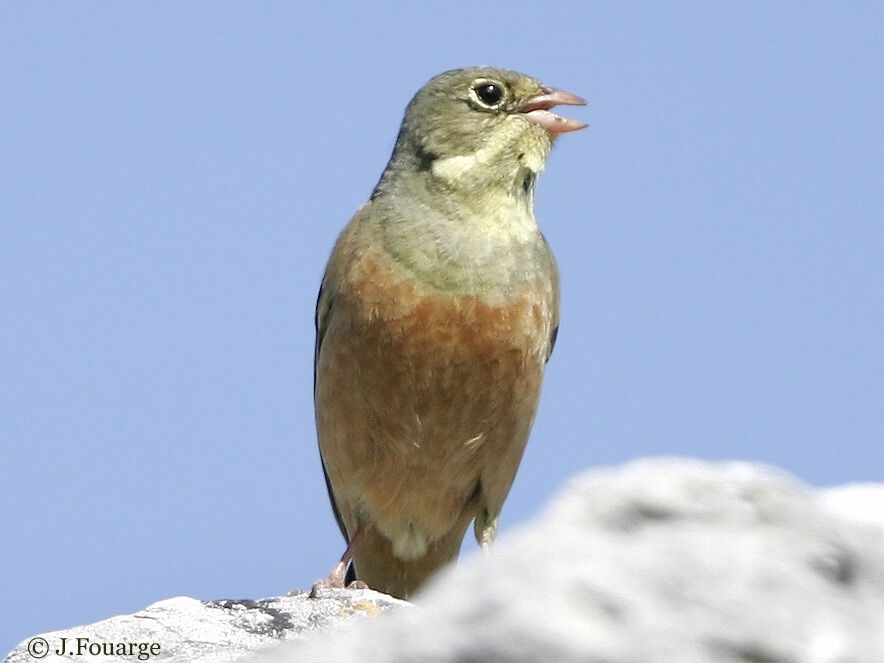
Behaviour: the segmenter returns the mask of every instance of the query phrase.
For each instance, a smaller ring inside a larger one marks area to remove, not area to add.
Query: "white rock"
[[[884,663],[884,485],[814,491],[775,469],[743,463],[718,464],[664,459],[639,461],[617,469],[592,471],[577,478],[537,521],[501,538],[490,560],[472,557],[440,576],[416,601],[418,606],[372,619],[348,619],[348,615],[380,612],[407,604],[370,591],[330,591],[313,600],[304,595],[253,602],[205,602],[183,598],[160,602],[137,614],[42,636],[54,649],[62,638],[90,637],[92,642],[160,642],[164,663],[323,661],[511,661],[637,663],[668,661],[683,663]],[[136,657],[49,657],[45,661],[136,661]],[[5,660],[33,663],[24,642]]]
[[[884,484],[866,483],[857,483],[820,490],[820,497],[825,504],[841,516],[884,527]]]
[[[135,614],[119,616],[93,624],[44,634],[23,642],[5,659],[5,663],[35,663],[39,659],[46,662],[73,661],[77,662],[159,660],[165,663],[226,663],[245,653],[257,651],[280,642],[301,639],[311,632],[360,615],[373,615],[409,603],[369,590],[325,590],[315,600],[304,594],[254,601],[202,601],[187,597],[179,597],[158,602]],[[102,643],[135,643],[136,648],[121,655],[105,656],[101,651]],[[159,645],[155,655],[146,647],[140,660],[138,643]],[[57,656],[56,650],[67,651]]]
[[[620,469],[590,472],[578,478],[538,521],[501,540],[491,560],[472,559],[443,575],[416,601],[420,608],[332,630],[274,652],[242,659],[251,662],[324,661],[533,661],[631,663],[666,661],[682,663],[884,663],[884,529],[859,526],[822,506],[813,491],[775,469],[746,464],[711,464],[691,461],[653,460],[636,462]]]

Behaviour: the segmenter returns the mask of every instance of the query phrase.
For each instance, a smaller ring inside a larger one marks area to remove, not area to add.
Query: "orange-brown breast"
[[[338,509],[351,536],[357,526],[368,522],[392,542],[393,553],[404,559],[420,557],[434,543],[454,533],[456,548],[443,556],[455,556],[466,527],[481,507],[498,512],[514,478],[534,416],[555,318],[556,288],[554,272],[503,297],[448,294],[426,287],[402,270],[376,245],[349,252],[350,259],[332,265],[330,275],[338,281],[317,360],[316,407],[321,452]],[[363,568],[357,550],[357,569]]]

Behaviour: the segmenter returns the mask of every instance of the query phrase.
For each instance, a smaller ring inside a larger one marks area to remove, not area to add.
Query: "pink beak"
[[[580,97],[563,90],[544,88],[541,94],[527,100],[518,107],[518,112],[522,113],[528,121],[541,127],[550,133],[556,135],[583,129],[589,125],[580,121],[562,117],[553,113],[549,109],[559,105],[585,105],[586,101]]]

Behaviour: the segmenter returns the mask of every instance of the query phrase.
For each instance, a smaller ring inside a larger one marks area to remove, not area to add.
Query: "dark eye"
[[[473,89],[478,98],[484,105],[491,106],[497,105],[502,99],[504,95],[504,90],[502,85],[498,83],[489,81],[485,81],[475,85]]]

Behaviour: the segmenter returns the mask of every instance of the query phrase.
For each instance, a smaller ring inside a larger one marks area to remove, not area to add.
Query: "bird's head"
[[[559,105],[582,105],[586,102],[576,95],[549,87],[529,76],[499,68],[478,67],[448,71],[436,76],[421,88],[408,105],[390,164],[379,186],[383,189],[384,179],[410,172],[429,171],[435,179],[453,187],[471,189],[482,187],[533,187],[534,178],[543,168],[554,140],[558,135],[584,128],[587,124],[554,114],[550,109]]]

